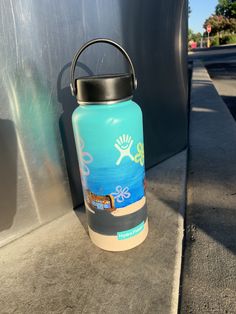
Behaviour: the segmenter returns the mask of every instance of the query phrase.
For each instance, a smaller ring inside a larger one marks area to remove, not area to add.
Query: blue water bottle
[[[144,241],[148,233],[148,223],[145,193],[145,178],[143,134],[142,113],[140,107],[132,100],[133,92],[137,86],[134,68],[131,60],[127,53],[120,45],[109,39],[95,39],[86,43],[75,55],[71,67],[71,87],[72,93],[77,99],[79,105],[72,114],[72,122],[78,157],[86,210],[89,234],[93,243],[104,250],[115,251],[121,251],[131,249]],[[130,67],[130,73],[93,76],[82,77],[75,79],[74,74],[77,61],[82,52],[88,47],[97,43],[106,43],[115,46],[128,60]]]

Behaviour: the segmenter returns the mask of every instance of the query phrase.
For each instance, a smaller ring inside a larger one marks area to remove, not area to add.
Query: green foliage
[[[189,17],[192,11],[190,5],[188,5],[188,17]]]
[[[228,44],[236,44],[236,34],[231,34],[229,38]]]
[[[218,0],[218,4],[216,7],[215,14],[206,19],[203,26],[204,29],[207,29],[207,25],[211,24],[211,34],[210,32],[211,40],[211,46],[226,44],[236,43],[236,0]],[[203,34],[207,36],[207,31]]]
[[[220,44],[219,40],[219,36],[213,36],[215,37],[211,38],[210,45],[213,46],[219,46]]]
[[[236,32],[236,19],[232,18],[226,18],[225,16],[221,15],[211,15],[204,23],[203,28],[205,28],[206,29],[208,24],[210,24],[212,29],[211,34],[212,35],[214,35],[223,32]]]
[[[211,35],[227,33],[235,33],[236,31],[236,0],[218,0],[218,4],[216,7],[216,14],[209,17],[205,22],[203,26],[206,30],[208,24],[210,24],[212,28],[212,30]]]
[[[228,44],[235,44],[236,42],[236,34],[225,34],[223,35],[215,35],[215,36],[210,38],[210,45],[212,46],[216,46]],[[207,40],[207,37],[205,37],[205,40]]]
[[[228,44],[232,44],[236,43],[236,34],[226,34],[228,35],[223,35],[220,39],[219,37],[219,41],[221,45]]]
[[[229,28],[230,27],[229,22],[229,20],[223,16],[221,15],[219,16],[215,15],[211,15],[204,23],[203,28],[207,29],[207,25],[210,24],[211,26],[211,35],[214,35],[220,32]]]
[[[230,24],[230,28],[231,32],[236,33],[236,18],[230,18],[229,20]]]
[[[216,15],[221,15],[227,18],[236,18],[236,0],[218,0],[218,5],[216,7]]]
[[[190,28],[188,31],[188,41],[193,41],[199,43],[200,43],[202,35],[200,34],[202,33],[194,33]]]
[[[202,33],[197,32],[199,33],[193,34],[193,38],[192,38],[195,42],[200,43],[202,35],[200,34]]]
[[[192,40],[193,32],[191,29],[188,29],[188,41]]]

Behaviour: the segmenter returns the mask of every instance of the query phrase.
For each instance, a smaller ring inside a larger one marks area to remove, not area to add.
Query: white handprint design
[[[115,145],[114,145],[116,149],[120,152],[120,156],[117,161],[116,164],[117,165],[119,165],[124,157],[129,157],[133,162],[134,158],[131,154],[130,150],[133,143],[131,136],[123,134],[122,136],[119,136],[119,138],[117,138]]]

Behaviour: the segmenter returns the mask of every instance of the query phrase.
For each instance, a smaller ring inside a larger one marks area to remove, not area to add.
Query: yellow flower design
[[[140,163],[141,166],[145,165],[144,164],[144,147],[143,143],[138,143],[137,145],[137,149],[138,153],[135,155],[134,160],[136,163]]]

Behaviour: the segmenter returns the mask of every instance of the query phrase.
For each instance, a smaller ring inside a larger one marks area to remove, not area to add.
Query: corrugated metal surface
[[[141,105],[144,115],[146,154],[146,163],[149,167],[177,152],[186,146],[187,104],[187,75],[186,56],[187,8],[185,0],[167,0],[153,1],[131,0],[127,1],[113,0],[62,0],[58,1],[2,0],[0,4],[0,35],[1,43],[0,66],[0,176],[0,243],[4,243],[70,210],[81,203],[82,197],[77,160],[71,125],[71,116],[76,104],[69,91],[69,67],[74,53],[86,41],[96,37],[108,37],[122,44],[127,50],[134,62],[138,79],[138,89],[134,99]],[[101,45],[89,48],[82,57],[78,67],[82,75],[89,73],[98,73],[119,72],[124,69],[124,60],[114,48]],[[70,189],[68,183],[66,165],[70,180]]]

